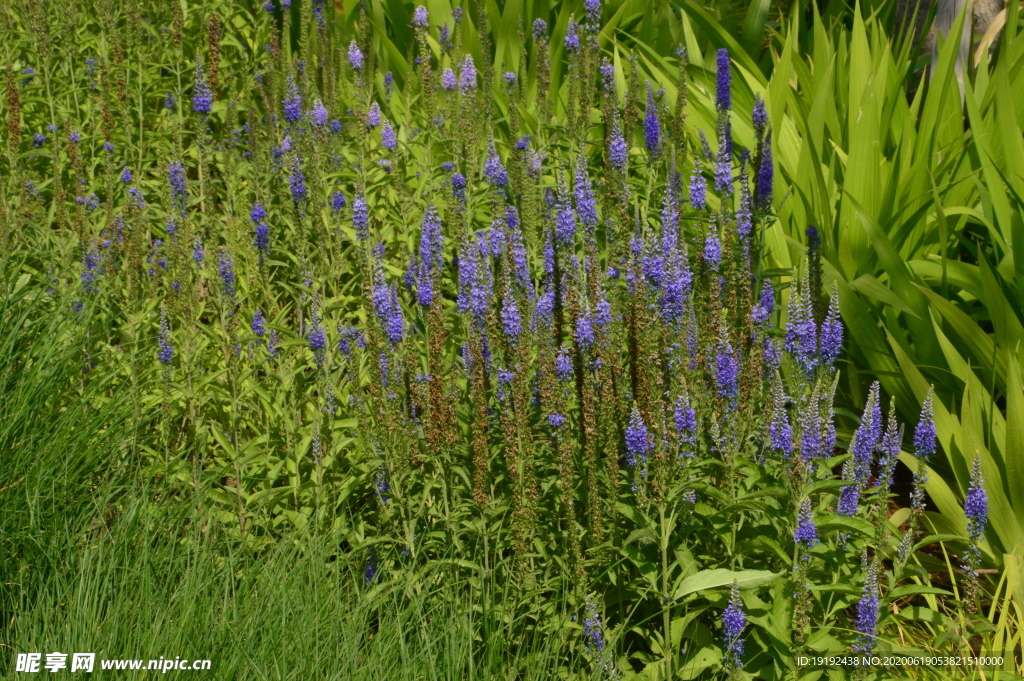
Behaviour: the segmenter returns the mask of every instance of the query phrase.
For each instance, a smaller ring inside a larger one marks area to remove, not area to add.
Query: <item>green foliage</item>
[[[543,195],[588,154],[608,226],[591,255],[600,266],[621,265],[634,221],[652,235],[670,167],[688,174],[700,146],[695,130],[715,131],[714,50],[727,46],[733,59],[734,139],[759,155],[763,141],[746,119],[757,94],[765,98],[773,128],[777,176],[775,212],[759,214],[755,269],[791,303],[808,223],[822,232],[825,291],[835,282],[848,335],[838,394],[840,447],[848,444],[869,384],[877,379],[909,423],[934,384],[941,457],[930,461],[928,535],[881,583],[883,648],[970,651],[971,641],[1013,649],[1024,595],[1018,555],[1024,535],[1024,354],[1024,149],[1019,75],[1024,43],[1012,29],[959,93],[950,40],[926,84],[910,41],[891,41],[882,16],[833,3],[825,19],[796,7],[786,19],[766,2],[711,10],[692,2],[607,2],[593,52],[570,58],[563,45],[570,19],[582,20],[583,3],[516,2],[468,4],[452,48],[442,47],[436,25],[454,26],[452,4],[430,1],[431,30],[418,33],[402,3],[346,0],[319,27],[305,2],[269,15],[257,4],[65,6],[61,17],[36,4],[12,9],[3,29],[8,96],[0,109],[8,123],[0,238],[6,286],[0,337],[0,387],[15,398],[0,406],[3,642],[16,650],[70,648],[141,657],[177,654],[215,658],[219,675],[300,678],[477,678],[585,678],[604,670],[583,632],[595,589],[618,672],[649,678],[746,674],[759,678],[798,677],[797,652],[842,650],[853,636],[864,579],[861,548],[882,561],[915,529],[904,509],[886,520],[887,489],[873,489],[869,519],[838,516],[840,451],[809,473],[761,456],[751,435],[730,455],[708,456],[637,501],[617,460],[631,405],[620,390],[603,403],[602,464],[592,467],[579,439],[565,459],[537,413],[522,416],[517,432],[537,445],[535,510],[543,520],[525,533],[509,428],[486,443],[495,474],[481,484],[472,449],[483,402],[455,352],[465,324],[455,313],[454,267],[448,268],[437,322],[406,304],[415,332],[438,339],[437,355],[392,354],[402,404],[419,402],[414,377],[429,371],[445,384],[429,413],[452,405],[442,445],[381,394],[381,330],[372,316],[373,282],[402,274],[391,262],[376,273],[349,217],[331,209],[331,193],[369,196],[372,231],[394,257],[415,253],[425,206],[440,207],[449,244],[446,262],[498,214],[494,191],[478,180],[492,136],[507,164],[535,269],[543,242]],[[1002,570],[977,619],[952,604],[967,528],[962,506],[975,456],[980,455],[993,514],[982,548],[986,566]],[[293,76],[307,106],[318,98],[344,123],[344,133],[301,138],[274,120]],[[719,624],[734,583],[748,619],[747,672],[730,669]],[[645,80],[652,82],[675,154],[648,159],[641,124]],[[473,55],[485,88],[474,98],[445,94],[427,79]],[[600,169],[611,114],[620,110],[631,156],[626,180]],[[220,76],[209,118],[190,112],[195,63]],[[801,556],[792,539],[799,502],[807,496],[823,543]],[[350,322],[369,332],[369,350],[342,361],[335,329]],[[521,133],[551,159],[535,182],[511,149]],[[399,131],[395,154],[364,126],[371,100]],[[265,204],[274,247],[264,256],[252,245],[252,203]],[[177,214],[168,187],[168,162],[181,160],[188,171],[188,201]],[[616,98],[590,97],[599,57],[615,65]],[[452,161],[470,178],[464,210],[437,166]],[[237,293],[221,294],[218,245],[233,257]],[[292,202],[288,175],[301,152],[309,200]],[[257,307],[277,340],[278,358],[250,325]],[[782,375],[799,406],[815,402],[788,365]],[[683,234],[693,255],[700,250],[705,226],[690,215]],[[137,206],[117,177],[130,166],[148,205]],[[568,469],[591,471],[593,489],[564,489]],[[310,328],[327,329],[326,362],[310,348]],[[358,75],[345,62],[352,39],[368,60]],[[528,37],[536,17],[549,21],[550,43]],[[723,412],[715,397],[700,396],[702,418]],[[29,135],[57,125],[46,145],[31,148]],[[94,256],[104,263],[94,285],[82,278]],[[631,392],[650,415],[664,399]],[[616,308],[631,302],[623,285],[610,285]],[[206,246],[201,268],[190,262],[195,238]],[[164,340],[175,348],[169,365],[157,359]],[[688,87],[685,130],[678,118],[683,86]],[[713,210],[725,216],[736,207],[712,196]],[[563,406],[583,412],[582,387]],[[29,64],[39,72],[31,83],[16,75]],[[664,371],[674,392],[684,371]],[[82,145],[65,142],[73,129],[86,135]],[[410,64],[425,54],[433,72]]]

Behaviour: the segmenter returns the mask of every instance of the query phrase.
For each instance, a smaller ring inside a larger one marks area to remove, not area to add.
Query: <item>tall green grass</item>
[[[175,494],[159,479],[146,479],[134,454],[134,429],[143,428],[129,395],[108,391],[103,377],[81,380],[90,359],[82,354],[84,329],[69,300],[54,300],[21,277],[7,281],[0,316],[0,456],[0,676],[11,678],[18,652],[95,652],[98,659],[156,659],[162,656],[212,660],[211,678],[230,679],[548,679],[574,669],[578,678],[589,678],[576,649],[573,625],[559,629],[524,628],[533,633],[513,637],[509,631],[524,631],[520,618],[571,623],[565,600],[556,594],[514,593],[487,574],[471,584],[440,568],[384,593],[364,585],[363,560],[335,536],[300,532],[264,552],[239,552],[237,542],[201,518],[190,495]],[[95,678],[132,678],[130,671],[101,672],[97,661]]]
[[[499,619],[473,600],[471,585],[447,580],[443,573],[428,576],[407,590],[371,597],[363,583],[362,564],[353,563],[329,537],[298,537],[262,555],[239,555],[216,529],[189,525],[188,509],[154,506],[140,488],[108,533],[93,537],[72,552],[61,552],[55,570],[39,588],[30,611],[5,632],[4,644],[16,651],[96,652],[98,658],[156,659],[160,658],[211,659],[210,679],[400,679],[405,680],[520,679],[541,681],[575,669],[574,678],[589,678],[567,639],[572,630],[540,632],[524,640],[512,640]],[[126,672],[111,671],[96,678],[123,678]],[[494,599],[495,603],[517,598],[507,593]],[[435,586],[418,593],[426,583]],[[501,592],[500,583],[488,587]],[[558,607],[555,599],[544,607]]]

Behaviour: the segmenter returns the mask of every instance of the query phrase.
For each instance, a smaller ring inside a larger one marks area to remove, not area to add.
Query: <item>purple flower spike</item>
[[[564,347],[556,352],[555,363],[555,372],[558,379],[563,381],[569,378],[573,375],[573,367],[568,348]]]
[[[729,602],[722,615],[722,627],[726,652],[730,655],[732,664],[736,667],[742,667],[742,657],[744,646],[743,632],[746,624],[746,618],[739,595],[739,589],[738,582],[734,581],[731,590]]]
[[[465,195],[464,191],[466,187],[466,179],[460,172],[454,172],[451,177],[451,183],[453,190],[453,194],[457,200],[463,203],[465,202]]]
[[[158,359],[160,363],[168,367],[172,364],[174,353],[174,349],[171,340],[170,328],[166,313],[166,308],[162,307],[159,325],[158,338]]]
[[[496,187],[506,186],[508,182],[508,174],[492,142],[490,146],[489,154],[484,166],[484,174],[487,180]]]
[[[348,60],[353,70],[360,71],[363,66],[364,57],[356,41],[352,40],[349,47],[347,55]]]
[[[265,326],[265,320],[261,309],[257,308],[254,313],[251,325],[251,329],[253,334],[260,338],[264,336],[266,331]]]
[[[821,326],[820,335],[820,349],[821,363],[827,367],[831,367],[840,354],[843,340],[843,328],[839,313],[838,290],[837,285],[833,284],[829,307],[827,315]]]
[[[797,282],[795,288],[791,290],[785,341],[785,349],[792,356],[809,376],[813,372],[818,363],[817,342],[817,329],[813,319],[809,289],[808,285]]]
[[[705,240],[703,256],[710,270],[717,272],[719,268],[721,260],[721,243],[716,229],[712,228],[708,233]]]
[[[332,212],[338,213],[347,205],[345,197],[342,192],[336,192],[332,194],[331,201]]]
[[[715,378],[719,396],[730,399],[730,403],[734,402],[739,395],[739,382],[741,366],[740,359],[729,342],[728,337],[727,325],[722,323],[722,336],[717,347],[715,357]]]
[[[427,9],[424,5],[420,5],[414,10],[413,17],[413,26],[420,28],[426,28],[428,25],[428,13]]]
[[[706,181],[701,173],[698,165],[695,165],[692,175],[691,173],[689,192],[691,205],[694,210],[701,211],[705,209],[706,205]]]
[[[576,213],[589,234],[597,227],[598,221],[596,202],[589,176],[586,157],[582,153],[577,156],[577,166],[575,180]]]
[[[756,180],[755,206],[759,210],[769,210],[772,204],[773,184],[773,171],[772,136],[770,128],[764,139],[761,158]]]
[[[313,107],[310,113],[310,117],[311,123],[315,126],[324,126],[328,124],[329,114],[326,108],[320,99],[316,99],[314,103]]]
[[[300,93],[296,82],[294,76],[289,76],[287,80],[287,89],[283,105],[284,118],[286,122],[293,124],[300,120],[302,113],[302,102]]]
[[[677,396],[673,417],[675,428],[684,447],[683,456],[694,456],[692,448],[697,443],[697,417],[688,395],[684,393]]]
[[[218,270],[222,285],[222,291],[224,298],[233,300],[236,293],[236,277],[232,259],[226,248],[222,246],[220,252]]]
[[[865,581],[862,591],[862,595],[857,607],[857,617],[856,628],[858,632],[857,640],[853,648],[854,652],[869,653],[874,649],[875,643],[879,604],[878,583],[878,567],[877,562],[873,561],[867,566]],[[865,553],[861,561],[867,564],[867,558]]]
[[[815,525],[813,521],[811,499],[805,498],[802,503],[800,510],[797,517],[797,527],[794,532],[794,542],[803,545],[808,548],[812,547],[818,543],[818,539]]]
[[[628,157],[628,147],[624,139],[620,123],[618,117],[614,117],[612,133],[609,143],[609,159],[616,170],[622,170],[626,165]]]
[[[579,26],[575,21],[571,20],[568,24],[564,42],[566,50],[572,53],[580,48],[580,39],[578,33]]]
[[[575,339],[581,351],[585,352],[593,346],[595,341],[595,334],[592,317],[585,311],[581,311],[576,323]]]
[[[919,421],[914,433],[914,445],[917,456],[926,461],[936,450],[937,434],[934,419],[934,409],[933,405],[934,391],[930,388],[923,405]]]
[[[398,145],[397,135],[390,121],[385,118],[381,129],[382,146],[389,151],[393,151],[397,149]]]
[[[793,453],[793,435],[786,407],[786,396],[783,390],[781,382],[777,379],[773,388],[773,406],[772,417],[769,427],[769,438],[771,448],[781,453],[786,460]]]
[[[435,207],[431,205],[427,209],[422,222],[419,256],[417,299],[420,305],[424,307],[430,307],[434,299],[433,285],[435,272],[443,265],[443,258],[444,240],[440,218]]]
[[[731,108],[731,95],[730,91],[731,83],[731,67],[728,49],[722,48],[717,51],[716,97],[716,110],[720,112],[727,111]]]
[[[757,135],[758,139],[763,139],[763,137],[768,125],[768,116],[764,100],[760,96],[759,94],[755,94],[755,98],[752,113],[752,120],[753,126]]]
[[[654,95],[650,82],[648,81],[646,85],[647,91],[647,103],[644,120],[644,130],[645,144],[650,154],[655,155],[659,149],[660,139],[660,127]]]
[[[769,323],[774,310],[774,289],[771,280],[765,279],[762,284],[762,289],[759,302],[754,307],[752,313],[752,320],[756,325],[761,326]]]
[[[367,126],[371,128],[377,127],[381,124],[382,116],[380,108],[377,102],[373,102],[368,110],[366,122]]]
[[[356,195],[353,204],[353,221],[358,241],[365,242],[369,237],[369,210],[364,196],[362,192]]]
[[[648,431],[639,411],[635,405],[632,410],[629,424],[625,432],[625,439],[627,454],[627,463],[634,468],[640,467],[642,469],[646,464],[651,445]]]
[[[451,68],[445,68],[442,74],[441,80],[442,88],[447,91],[453,91],[457,86],[457,82],[455,74]]]
[[[260,254],[261,258],[265,258],[269,254],[270,248],[270,242],[269,227],[266,223],[260,222],[255,225],[254,232],[254,246]]]
[[[556,217],[555,235],[555,239],[558,243],[567,244],[571,244],[574,240],[576,228],[576,219],[570,203],[568,199],[564,194],[564,188],[560,188],[558,205]]]
[[[477,72],[471,55],[467,54],[460,68],[460,73],[459,86],[463,94],[465,95],[476,89],[477,79]]]
[[[970,485],[965,500],[964,508],[967,521],[969,537],[976,542],[984,533],[988,518],[988,501],[981,466],[980,455],[975,457],[972,468]]]
[[[305,175],[302,168],[301,159],[297,153],[293,160],[289,181],[293,202],[298,206],[303,205],[307,198],[308,191],[305,182]]]
[[[511,345],[515,346],[519,342],[522,331],[522,325],[518,307],[515,297],[507,290],[505,295],[502,300],[502,327],[506,337]]]
[[[195,70],[193,97],[192,103],[194,112],[205,115],[211,112],[213,97],[210,89],[201,63],[197,58]]]

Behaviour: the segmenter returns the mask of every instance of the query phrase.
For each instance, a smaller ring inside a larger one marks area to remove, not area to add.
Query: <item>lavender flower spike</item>
[[[443,90],[452,91],[457,87],[457,80],[454,71],[450,68],[445,68],[442,73],[441,82]]]
[[[608,157],[613,167],[617,170],[622,170],[626,165],[628,157],[628,147],[624,139],[620,122],[617,116],[613,119],[613,127],[608,148]]]
[[[327,125],[329,116],[329,113],[320,99],[316,99],[310,114],[310,119],[312,124],[319,127]]]
[[[872,561],[867,567],[865,580],[860,601],[857,607],[857,617],[856,628],[859,633],[857,640],[852,649],[856,652],[869,653],[874,649],[876,634],[879,604],[878,581],[878,566],[876,561]],[[867,563],[866,552],[862,560]]]
[[[502,311],[501,315],[503,331],[510,344],[514,346],[518,344],[522,333],[522,325],[517,303],[514,295],[511,294],[510,287],[507,286],[505,295],[502,300]]]
[[[831,368],[840,354],[843,340],[843,328],[839,312],[838,289],[837,284],[833,283],[828,313],[822,323],[819,336],[820,340],[820,358],[823,365]]]
[[[731,590],[729,602],[722,615],[722,624],[724,640],[726,651],[731,657],[731,663],[738,668],[743,666],[742,657],[744,645],[743,633],[746,623],[746,618],[739,595],[739,587],[738,582],[734,580]]]
[[[367,114],[366,123],[368,127],[373,128],[378,126],[381,124],[382,116],[378,102],[373,102],[370,107]]]
[[[769,128],[764,140],[759,168],[757,174],[755,186],[755,205],[758,210],[769,210],[772,204],[773,182],[773,171],[772,136]]]
[[[764,100],[760,96],[759,94],[755,94],[755,98],[752,113],[752,123],[759,140],[763,139],[763,137],[768,125],[768,116]]]
[[[192,106],[193,104],[193,111],[202,115],[206,115],[211,112],[213,100],[213,96],[208,84],[200,59],[197,57],[196,63]]]
[[[168,367],[172,364],[174,349],[171,343],[170,329],[165,306],[161,306],[161,312],[158,335],[158,359],[160,363]]]
[[[706,181],[700,171],[700,166],[695,164],[693,172],[691,176],[689,189],[691,206],[696,211],[701,211],[705,209],[707,205],[706,200]]]
[[[428,25],[428,9],[423,5],[418,5],[414,11],[413,18],[413,27],[426,28]]]
[[[364,57],[356,41],[352,40],[349,47],[347,56],[352,69],[359,72],[363,66]]]
[[[972,540],[976,541],[983,535],[988,519],[988,503],[981,466],[980,455],[975,458],[972,467],[970,485],[965,500],[965,514],[968,526],[968,533]]]
[[[218,269],[222,285],[222,293],[225,298],[233,300],[236,293],[236,277],[232,259],[226,248],[223,245],[220,250]]]
[[[935,454],[936,448],[937,434],[934,419],[934,409],[933,405],[934,395],[934,390],[930,388],[922,407],[920,418],[914,434],[914,446],[916,455],[923,461],[927,461],[931,454]]]
[[[381,129],[382,146],[389,151],[393,151],[397,149],[398,145],[397,135],[390,121],[385,118]]]
[[[502,162],[492,141],[489,148],[489,154],[484,166],[484,174],[487,180],[496,187],[504,186],[508,184],[508,173]]]
[[[731,108],[731,95],[730,91],[731,83],[731,68],[730,64],[729,53],[727,49],[723,48],[717,51],[716,97],[716,110],[720,112],[727,111]]]
[[[565,47],[568,52],[572,52],[580,48],[580,39],[578,33],[578,25],[574,20],[570,19],[567,28],[564,41]]]
[[[363,193],[359,192],[354,199],[353,204],[353,220],[358,242],[364,242],[369,239],[369,209]]]
[[[650,82],[648,81],[646,85],[647,91],[647,103],[644,120],[644,134],[646,147],[651,155],[656,154],[659,148],[660,142],[660,127],[654,95]]]
[[[800,510],[797,517],[797,527],[794,533],[794,540],[797,544],[801,544],[808,548],[813,546],[818,543],[818,539],[815,525],[813,521],[811,499],[805,498],[802,503]]]
[[[597,227],[598,217],[595,198],[591,184],[585,154],[579,153],[577,159],[577,166],[575,180],[576,213],[588,232],[592,232]]]
[[[782,453],[787,460],[793,451],[793,435],[786,407],[787,399],[780,380],[776,379],[773,388],[773,406],[772,419],[769,426],[769,435],[770,445],[773,449]]]
[[[293,124],[299,121],[302,115],[302,102],[300,93],[296,82],[294,76],[289,76],[287,80],[287,89],[283,105],[284,118],[286,122]]]
[[[811,308],[809,285],[798,281],[791,290],[789,304],[785,343],[785,349],[792,356],[809,376],[813,372],[818,363],[817,342],[817,329],[813,319],[813,312]]]
[[[632,467],[644,467],[650,447],[648,431],[639,410],[634,405],[631,415],[629,424],[626,429],[625,436],[628,463]]]
[[[460,71],[459,86],[464,96],[476,88],[477,78],[477,72],[471,55],[467,54],[461,66]]]

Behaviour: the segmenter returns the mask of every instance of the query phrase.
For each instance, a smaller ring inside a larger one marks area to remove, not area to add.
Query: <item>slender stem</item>
[[[662,578],[663,630],[664,640],[663,649],[665,660],[665,680],[673,678],[673,647],[671,637],[671,598],[669,592],[669,574],[668,553],[670,530],[668,523],[666,524],[665,503],[663,500],[659,505],[659,516],[661,531],[661,546]]]
[[[244,541],[246,529],[245,525],[243,500],[241,491],[242,479],[239,457],[239,445],[237,425],[238,410],[237,405],[237,388],[231,368],[230,345],[229,338],[225,332],[224,354],[225,358],[225,368],[231,395],[231,443],[234,450],[233,462],[236,475],[235,482],[240,535],[242,541]],[[226,331],[227,327],[224,307],[227,302],[221,304],[221,323],[222,331]]]

